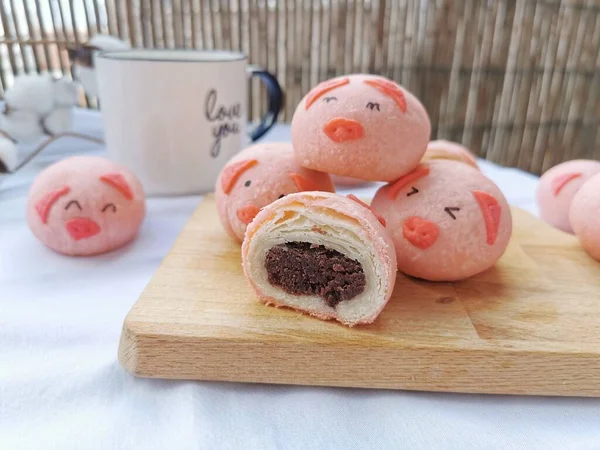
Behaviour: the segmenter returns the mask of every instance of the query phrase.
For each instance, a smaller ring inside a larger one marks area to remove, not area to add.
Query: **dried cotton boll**
[[[41,117],[38,113],[24,110],[11,110],[8,112],[1,116],[0,117],[0,128],[20,143],[30,143],[35,142],[45,136],[42,124]]]
[[[582,246],[590,256],[599,261],[600,261],[600,172],[585,182],[575,194],[571,203],[569,214],[570,223],[575,234],[578,238]]]
[[[600,172],[600,162],[592,160],[572,160],[564,162],[553,167],[547,171],[541,176],[536,195],[537,204],[539,215],[543,220],[556,228],[569,233],[573,233],[569,218],[569,212],[572,200],[578,191],[591,177]]]
[[[5,92],[5,101],[9,108],[9,112],[12,109],[22,111],[27,111],[42,116],[50,112],[54,105],[54,81],[51,75],[47,74],[32,74],[30,75],[20,75],[16,77],[13,85]]]

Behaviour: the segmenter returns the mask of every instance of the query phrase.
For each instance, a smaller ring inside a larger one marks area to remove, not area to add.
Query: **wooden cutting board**
[[[513,209],[515,229],[513,239],[505,255],[494,268],[468,280],[454,283],[435,283],[420,281],[398,274],[394,295],[373,325],[348,328],[335,322],[324,322],[290,310],[264,306],[256,300],[242,273],[239,247],[226,236],[218,221],[214,198],[209,195],[198,208],[125,320],[118,356],[125,368],[136,376],[187,379],[462,392],[516,394],[600,396],[600,264],[586,255],[574,237],[555,230],[520,209]]]

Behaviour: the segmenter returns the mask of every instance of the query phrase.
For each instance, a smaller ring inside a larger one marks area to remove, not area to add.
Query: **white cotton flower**
[[[18,164],[18,150],[15,144],[10,140],[4,136],[0,135],[0,178],[3,173],[11,172]]]
[[[73,107],[60,107],[55,109],[43,119],[43,124],[46,130],[52,135],[65,132],[72,130],[73,118]]]
[[[131,48],[129,43],[108,35],[96,35],[84,46],[88,48],[92,47],[100,50],[92,50],[92,66],[77,63],[77,59],[73,59],[73,68],[75,77],[82,85],[87,95],[97,97],[98,93],[96,75],[94,67],[94,62],[95,56],[99,51],[114,50],[125,50]]]
[[[14,109],[5,114],[0,117],[0,130],[3,130],[20,143],[29,143],[37,141],[44,136],[44,133],[41,121],[41,117],[38,113],[25,110],[20,110]]]
[[[5,101],[9,108],[38,114],[39,115],[44,115],[50,112],[54,104],[54,80],[50,74],[29,74],[25,75],[20,75],[16,77],[13,85],[5,92]]]
[[[65,78],[61,78],[54,81],[53,89],[54,95],[54,107],[71,107],[77,105],[78,101],[78,89],[76,84],[71,80]]]

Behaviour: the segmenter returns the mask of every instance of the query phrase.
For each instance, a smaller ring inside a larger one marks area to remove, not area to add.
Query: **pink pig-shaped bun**
[[[600,262],[600,172],[584,183],[574,196],[570,206],[569,216],[571,225],[582,246],[588,253],[588,254]]]
[[[292,142],[298,163],[305,167],[337,175],[353,177],[368,181],[392,181],[409,172],[419,163],[429,141],[431,126],[426,110],[416,97],[403,87],[383,77],[371,75],[358,74],[338,77],[317,85],[301,100],[294,114],[291,126]]]
[[[452,281],[464,279],[488,269],[499,259],[507,247],[512,231],[511,211],[500,189],[479,171],[465,164],[452,161],[437,160],[420,164],[411,172],[398,180],[379,189],[370,206],[384,218],[393,237],[399,270],[409,275],[432,281]]]
[[[29,192],[27,208],[27,218],[29,226],[35,236],[48,247],[60,253],[68,255],[92,255],[111,251],[124,245],[136,236],[145,215],[145,196],[139,180],[127,169],[105,158],[88,156],[77,156],[61,161],[49,167],[37,176]]]
[[[229,235],[237,241],[242,242],[247,225],[252,221],[261,208],[288,194],[305,191],[320,191],[335,192],[332,182],[328,174],[301,167],[295,160],[291,144],[287,143],[267,143],[254,145],[245,149],[233,157],[222,170],[216,182],[215,191],[218,213],[223,226]]]
[[[465,147],[455,142],[444,140],[433,140],[427,145],[427,149],[421,161],[425,162],[438,159],[455,161],[467,164],[477,169],[479,168],[475,156]]]
[[[591,177],[600,172],[600,162],[592,160],[571,160],[557,165],[548,170],[541,176],[537,191],[537,201],[538,211],[541,218],[552,226],[568,233],[574,233],[568,218],[572,200],[577,192]]]

